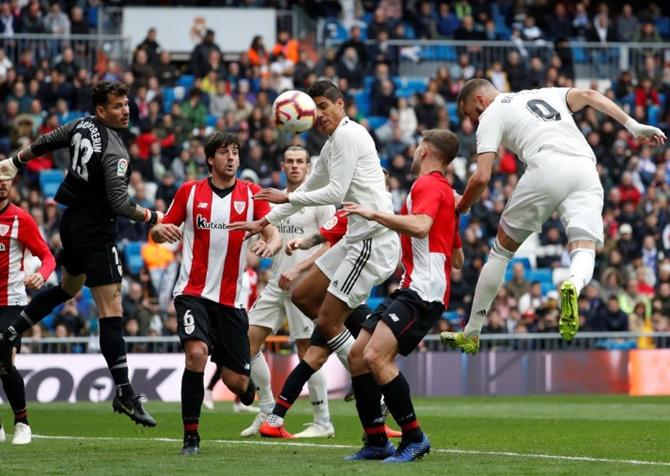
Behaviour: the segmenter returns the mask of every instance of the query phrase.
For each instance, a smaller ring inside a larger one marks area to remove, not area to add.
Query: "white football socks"
[[[262,351],[259,351],[251,360],[251,377],[256,385],[259,398],[259,403],[260,411],[269,415],[273,410],[275,401],[272,392],[270,370]]]
[[[577,248],[570,253],[570,257],[571,261],[570,266],[570,276],[568,280],[573,283],[577,291],[577,295],[579,295],[581,291],[592,279],[595,265],[595,251],[591,249]]]
[[[354,340],[350,332],[345,328],[341,333],[327,341],[327,345],[332,352],[335,353],[346,369],[349,371],[348,356],[350,350],[354,343]]]
[[[327,383],[325,373],[323,369],[321,369],[312,375],[308,381],[308,388],[310,397],[310,401],[313,407],[314,417],[314,423],[325,424],[330,423],[329,404],[328,400]]]
[[[465,337],[472,337],[479,336],[489,310],[493,301],[497,295],[504,280],[506,269],[514,253],[503,248],[496,238],[493,244],[487,261],[482,269],[476,285],[470,317],[464,331]]]

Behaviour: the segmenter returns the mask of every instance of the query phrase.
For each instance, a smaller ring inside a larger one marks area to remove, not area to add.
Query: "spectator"
[[[252,42],[248,51],[248,55],[251,66],[258,66],[258,67],[267,65],[269,60],[269,55],[266,50],[262,36],[258,35],[253,37]]]
[[[156,29],[152,27],[147,30],[147,35],[143,41],[137,46],[137,50],[144,50],[146,53],[148,63],[153,66],[157,65],[159,62],[159,57],[161,52],[161,48],[159,44],[156,39],[157,35]]]
[[[633,10],[631,4],[624,4],[621,13],[617,18],[616,23],[616,31],[620,40],[624,42],[631,42],[635,37],[639,29],[639,23],[637,17],[633,14]]]
[[[601,43],[606,43],[618,41],[618,37],[609,17],[604,14],[599,14],[594,20],[593,26],[587,31],[587,41]],[[599,60],[606,60],[607,58],[600,55]]]
[[[390,35],[393,29],[393,22],[387,17],[386,12],[383,8],[377,8],[374,12],[373,18],[372,22],[368,26],[367,33],[369,38],[377,38],[379,33],[383,31]]]
[[[202,102],[202,94],[200,90],[194,87],[189,94],[188,100],[183,102],[181,106],[181,113],[184,119],[184,126],[186,130],[191,131],[194,129],[204,127],[205,125],[207,114],[207,110],[205,106]]]
[[[278,34],[277,42],[274,46],[271,53],[271,57],[273,61],[276,61],[280,56],[291,62],[292,64],[296,64],[299,60],[299,53],[300,47],[299,42],[291,37],[289,32],[285,30],[281,30]]]
[[[73,81],[75,77],[79,73],[80,67],[75,61],[74,55],[74,51],[70,48],[64,48],[61,60],[57,63],[55,67],[59,72],[64,77],[66,81]]]
[[[57,1],[55,1],[50,4],[49,12],[44,20],[44,26],[47,33],[51,33],[57,35],[70,35],[70,21],[67,15],[61,11],[61,4]]]
[[[337,73],[340,78],[345,78],[348,82],[350,88],[356,90],[363,88],[363,84],[365,72],[365,67],[359,60],[357,50],[353,47],[349,47],[344,52],[337,67]]]
[[[16,18],[11,11],[11,7],[10,3],[5,1],[0,6],[0,34],[8,36],[11,36],[18,32],[19,25]]]
[[[454,32],[454,39],[461,41],[475,41],[484,39],[484,35],[482,31],[476,27],[474,19],[471,15],[466,15],[462,20],[461,26]]]
[[[506,283],[507,290],[515,299],[520,300],[523,295],[529,292],[530,284],[525,277],[525,268],[522,262],[513,262],[512,269],[512,279]]]
[[[175,65],[171,61],[170,51],[164,50],[160,54],[158,63],[155,67],[155,74],[158,79],[159,83],[162,87],[170,87],[174,86],[179,75],[179,73]]]
[[[340,45],[337,51],[336,56],[337,60],[341,59],[345,51],[349,48],[355,48],[359,61],[366,70],[368,65],[367,49],[365,42],[362,38],[361,28],[359,26],[355,25],[350,28],[350,37]],[[369,30],[367,35],[370,35]]]
[[[71,8],[70,23],[70,33],[74,35],[86,35],[90,33],[90,29],[88,23],[84,17],[83,9],[80,6],[76,5]]]
[[[457,30],[460,26],[460,20],[455,14],[451,12],[449,3],[445,2],[441,2],[438,7],[437,28],[437,32],[441,37],[452,38]]]
[[[587,33],[591,26],[585,4],[582,2],[578,2],[575,6],[575,13],[573,18],[572,27],[572,35],[575,39],[582,40],[586,39]]]
[[[202,78],[208,72],[210,68],[209,64],[210,52],[213,51],[221,52],[220,47],[214,42],[215,34],[214,30],[207,30],[201,43],[196,46],[191,55],[190,62],[192,71],[196,78]]]
[[[424,39],[433,39],[437,37],[437,23],[435,14],[431,2],[427,1],[423,1],[419,4],[419,8],[414,17],[414,26],[417,38]]]
[[[661,41],[660,35],[658,33],[653,22],[649,21],[645,21],[640,27],[637,33],[634,37],[634,42],[638,42],[657,43]]]
[[[436,127],[438,120],[438,106],[437,106],[434,93],[427,91],[423,96],[420,103],[415,108],[417,119],[419,129],[432,129]]]
[[[564,3],[556,3],[554,7],[553,15],[548,15],[544,22],[547,26],[547,32],[550,39],[569,38],[572,32],[572,22],[568,14],[566,7]]]

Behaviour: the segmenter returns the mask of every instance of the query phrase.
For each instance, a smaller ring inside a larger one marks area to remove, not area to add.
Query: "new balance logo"
[[[208,207],[208,203],[206,202],[199,202],[196,208],[201,209],[207,208]]]
[[[390,313],[389,316],[393,321],[394,322],[399,322],[400,319],[399,318],[396,313]]]
[[[248,363],[247,362],[244,366],[245,371],[246,370],[249,370],[250,368],[250,364]]]

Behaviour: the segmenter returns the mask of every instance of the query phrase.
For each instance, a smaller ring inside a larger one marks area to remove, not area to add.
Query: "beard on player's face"
[[[4,200],[8,199],[10,192],[11,184],[12,180],[0,180],[0,201],[4,201]]]
[[[232,146],[229,149],[219,148],[216,152],[211,164],[212,166],[212,174],[215,174],[222,179],[229,179],[235,177],[239,166],[239,154],[236,148]]]

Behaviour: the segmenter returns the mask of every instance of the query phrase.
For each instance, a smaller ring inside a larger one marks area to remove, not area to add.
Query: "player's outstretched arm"
[[[251,251],[260,257],[265,258],[272,257],[280,251],[282,247],[282,240],[281,235],[275,226],[270,225],[264,227],[260,233],[262,237],[251,247]]]
[[[174,243],[182,239],[182,233],[181,228],[171,223],[166,223],[162,224],[158,224],[151,229],[150,233],[153,241],[160,244],[165,242]]]
[[[464,253],[462,248],[454,248],[452,252],[452,268],[457,269],[461,269],[464,263]]]
[[[426,214],[406,215],[397,215],[364,208],[357,204],[349,202],[343,202],[343,208],[348,215],[357,215],[368,220],[375,221],[390,229],[400,233],[419,238],[425,238],[429,233],[433,223],[433,218]]]
[[[493,165],[497,154],[493,152],[485,152],[477,155],[477,167],[475,171],[468,181],[467,185],[462,197],[458,201],[456,208],[456,213],[467,213],[471,207],[479,198],[488,185],[491,177]]]
[[[587,106],[591,106],[598,111],[608,115],[623,125],[635,138],[644,142],[649,140],[653,143],[658,144],[664,144],[666,140],[666,136],[659,128],[647,125],[641,124],[631,117],[614,102],[598,91],[587,89],[572,88],[567,93],[566,100],[569,107],[573,112],[577,112]]]
[[[13,156],[0,162],[0,176],[14,177],[20,168],[29,161],[35,158],[62,148],[68,147],[70,134],[72,130],[81,119],[77,119],[54,130],[46,134],[39,137],[36,141],[20,150]]]
[[[326,240],[320,233],[316,233],[309,237],[305,238],[295,239],[291,240],[287,243],[285,251],[287,255],[291,256],[294,250],[308,250],[317,245],[326,242]]]

